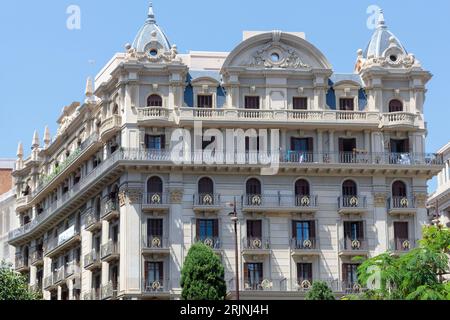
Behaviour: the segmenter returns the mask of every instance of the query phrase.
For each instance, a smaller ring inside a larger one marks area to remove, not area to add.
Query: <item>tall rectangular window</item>
[[[344,263],[342,266],[343,276],[343,280],[345,288],[346,289],[352,288],[354,285],[358,283],[358,275],[357,271],[359,266],[359,264],[352,264]]]
[[[246,96],[245,99],[245,109],[260,109],[260,100],[259,96]]]
[[[314,245],[314,241],[316,236],[315,223],[315,221],[294,221],[293,224],[293,237],[296,242],[296,247],[299,248],[303,248],[305,245],[305,241],[309,240],[312,241],[312,245]]]
[[[161,219],[148,219],[147,222],[147,235],[150,237],[162,237],[163,235],[163,220]]]
[[[362,221],[345,221],[344,224],[344,234],[346,239],[353,240],[363,240],[364,238],[364,222]]]
[[[148,288],[149,288],[153,289],[158,287],[154,285],[158,281],[160,285],[160,288],[163,284],[164,276],[164,272],[163,268],[164,266],[163,262],[146,262],[145,270],[146,286]]]
[[[354,111],[354,99],[352,98],[341,98],[340,101],[340,110],[343,111]]]
[[[293,109],[296,110],[307,110],[308,108],[308,101],[306,97],[294,97],[293,100]]]
[[[197,98],[197,107],[200,108],[212,108],[213,106],[213,99],[212,95],[198,95]]]
[[[203,241],[209,238],[210,239],[218,238],[219,234],[218,229],[218,220],[214,219],[199,219],[198,218],[196,227],[197,238],[201,241]]]
[[[298,263],[297,266],[297,277],[299,284],[304,281],[309,281],[311,284],[313,280],[312,268],[312,264],[310,263]]]
[[[262,221],[260,220],[248,220],[247,223],[247,237],[250,239],[261,239],[262,235]]]
[[[263,264],[261,263],[245,263],[244,266],[244,273],[245,289],[250,290],[261,290],[261,283],[263,280]]]

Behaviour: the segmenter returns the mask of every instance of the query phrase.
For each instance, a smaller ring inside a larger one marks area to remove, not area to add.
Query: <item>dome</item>
[[[389,31],[385,23],[383,11],[380,11],[377,27],[365,52],[364,53],[364,58],[375,58],[384,57],[386,51],[390,48],[394,47],[403,55],[407,55],[407,51],[398,39],[393,33]]]
[[[152,3],[150,3],[149,8],[148,17],[145,23],[138,33],[133,43],[132,47],[138,52],[145,52],[149,50],[156,50],[161,49],[164,51],[170,51],[171,46],[167,37],[163,31],[156,22],[154,13]]]

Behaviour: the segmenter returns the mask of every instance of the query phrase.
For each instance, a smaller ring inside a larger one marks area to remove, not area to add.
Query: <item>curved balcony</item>
[[[29,204],[32,199],[32,197],[30,196],[20,196],[22,197],[18,197],[16,201],[16,212],[20,212],[28,208],[29,208]]]
[[[397,130],[402,128],[406,129],[414,127],[418,125],[417,121],[419,120],[419,115],[414,114],[405,112],[395,112],[393,113],[386,113],[382,115],[381,125],[380,126],[385,128],[389,128],[391,127],[397,129]]]
[[[104,142],[106,142],[113,137],[116,133],[120,131],[122,126],[122,118],[118,115],[114,115],[104,120],[100,127],[100,139]]]

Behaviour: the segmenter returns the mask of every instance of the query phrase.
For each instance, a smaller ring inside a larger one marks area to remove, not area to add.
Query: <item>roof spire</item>
[[[22,158],[24,153],[23,152],[23,144],[20,142],[19,141],[17,152],[17,156],[20,160]]]
[[[153,9],[153,5],[151,1],[149,3],[148,15],[148,19],[146,20],[152,23],[155,23],[156,22],[155,17],[154,11]]]
[[[46,148],[50,145],[51,141],[51,137],[50,132],[48,126],[45,127],[44,140],[45,146]]]
[[[38,148],[40,144],[39,140],[39,136],[37,131],[35,130],[33,137],[32,144],[32,149],[34,149]]]
[[[383,9],[380,8],[378,18],[378,23],[377,28],[386,28],[385,20],[384,16],[384,12]]]

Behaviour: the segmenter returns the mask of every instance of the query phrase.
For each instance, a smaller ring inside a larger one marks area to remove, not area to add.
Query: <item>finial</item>
[[[152,2],[149,2],[148,17],[147,21],[154,23],[156,22],[155,18],[154,9],[153,11],[153,6]]]
[[[20,160],[23,156],[23,146],[22,142],[19,142],[18,145],[17,152],[17,156]]]
[[[32,145],[32,149],[34,149],[38,148],[40,144],[39,140],[39,136],[37,131],[35,131],[33,136]]]
[[[46,126],[45,129],[44,135],[44,139],[45,147],[48,147],[50,145],[51,141],[51,137],[50,132],[48,126]]]
[[[90,77],[88,77],[86,82],[86,86],[85,95],[87,97],[91,97],[93,94],[94,88],[93,90],[93,85],[92,78]]]
[[[378,28],[385,28],[386,26],[385,22],[384,13],[383,9],[381,9],[379,10],[378,23]]]

